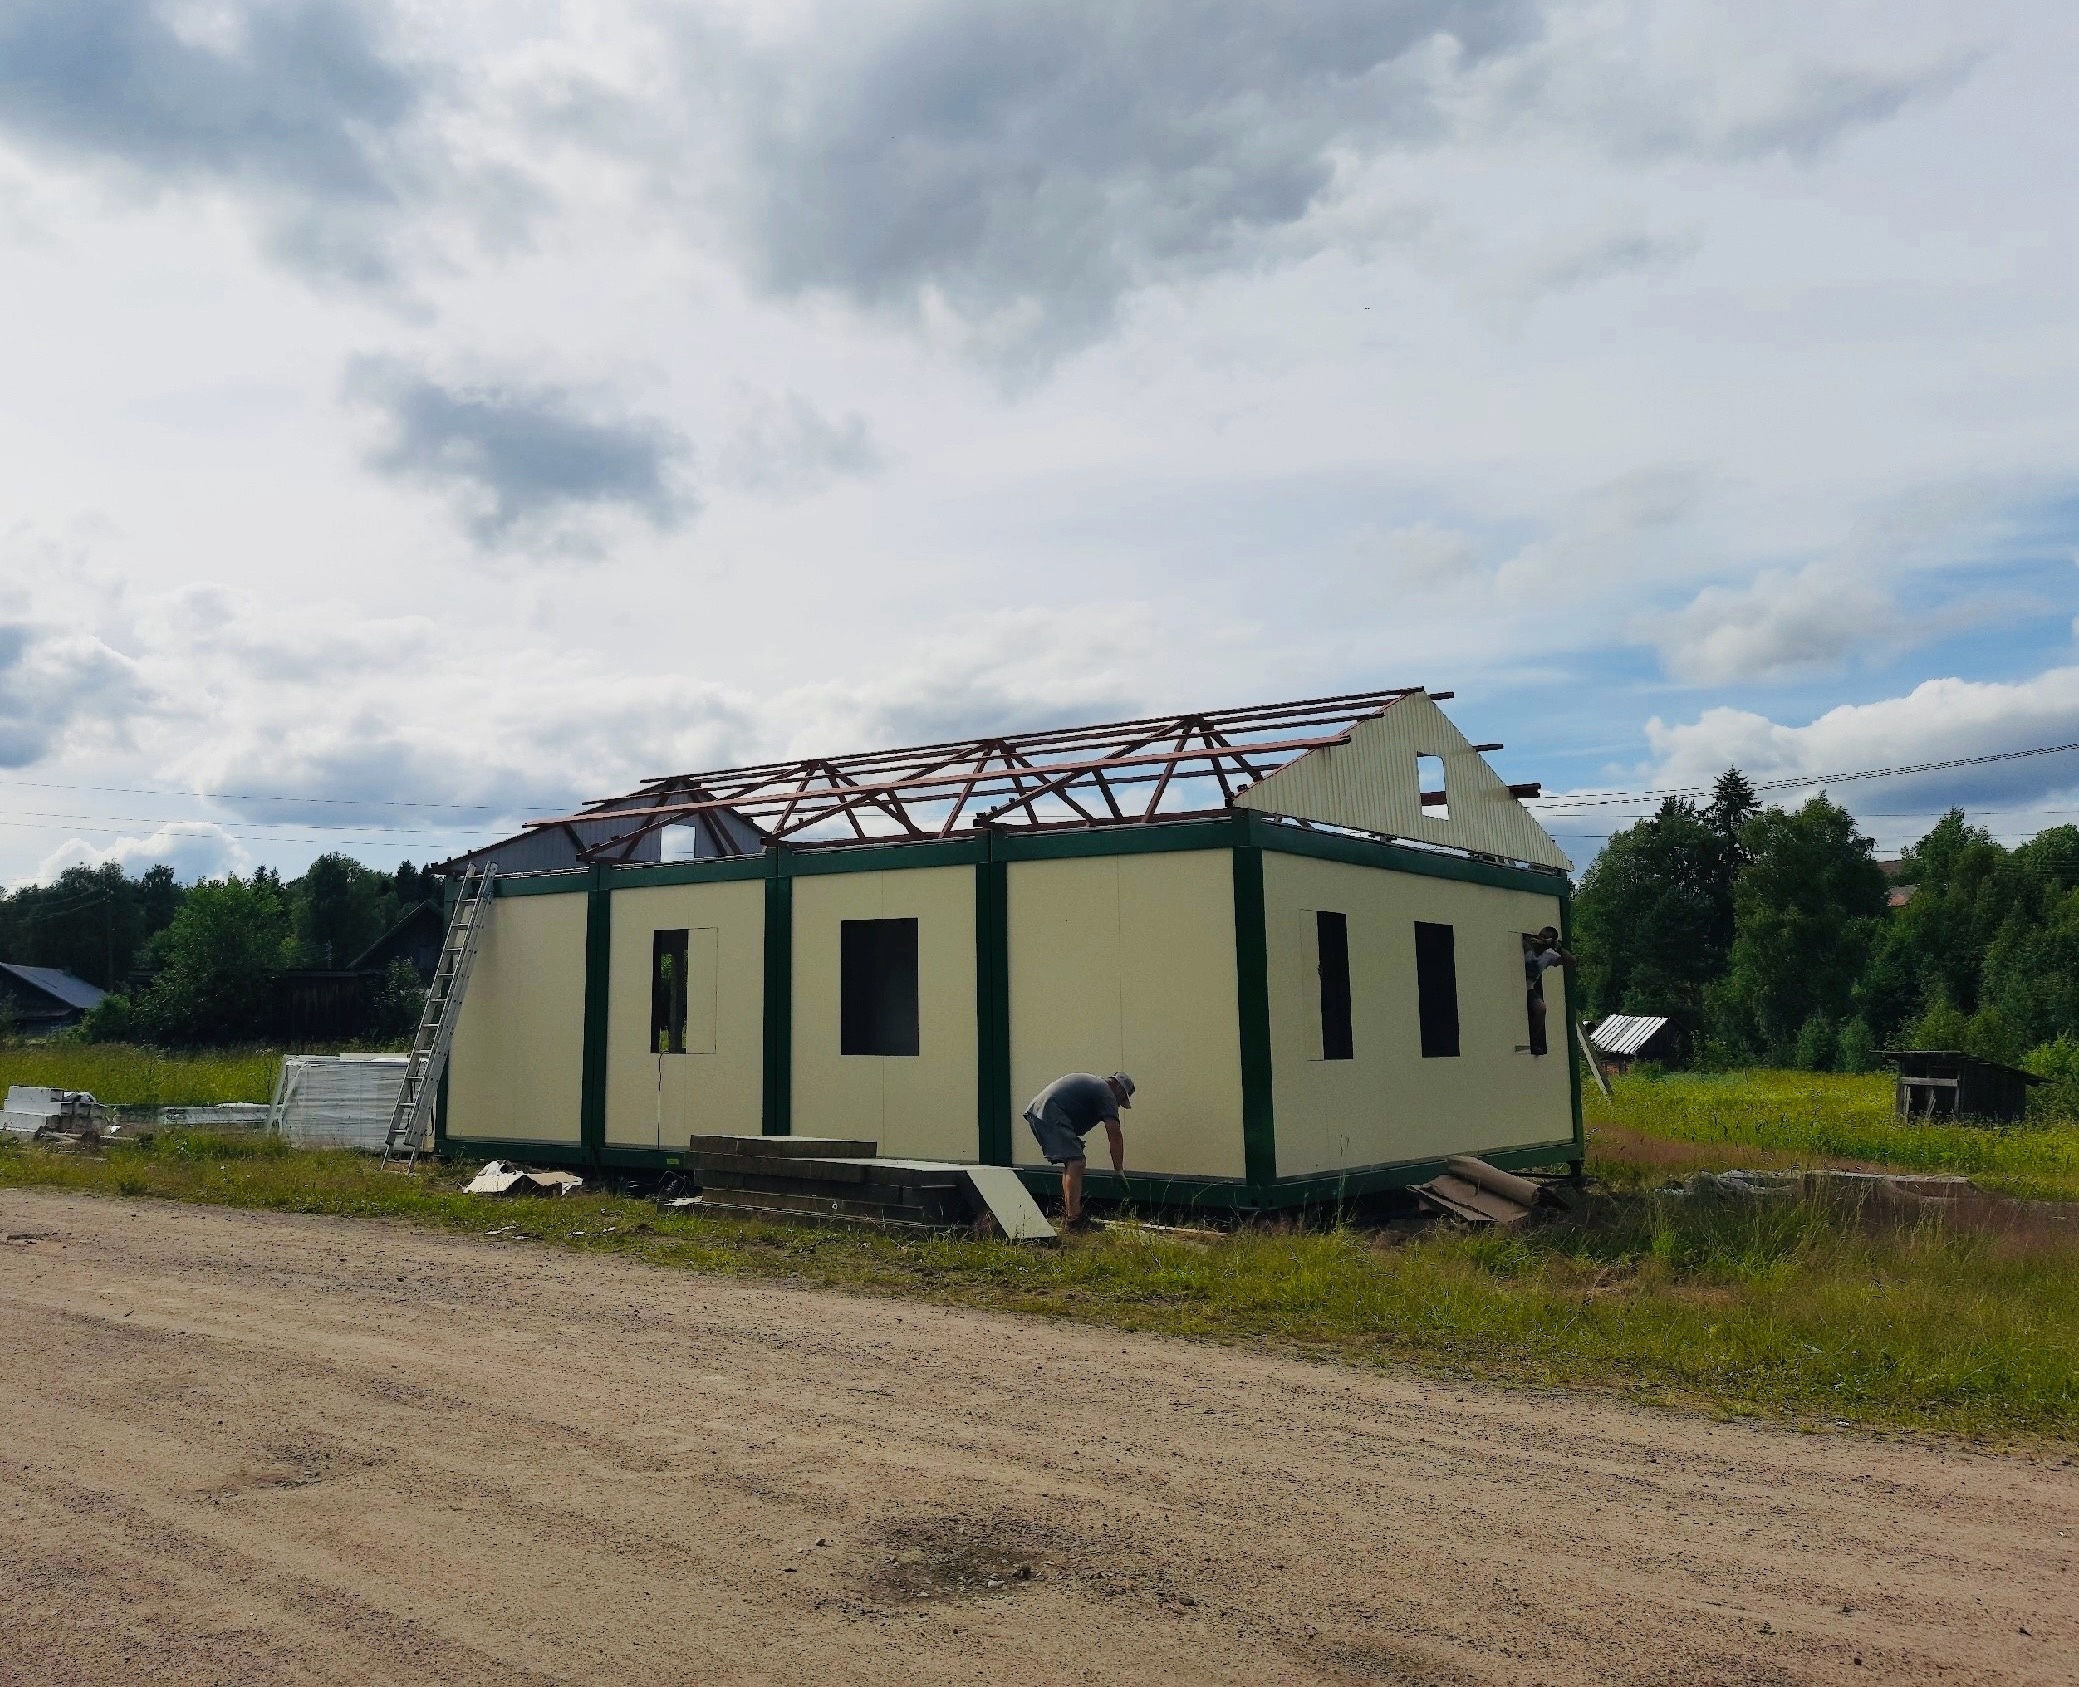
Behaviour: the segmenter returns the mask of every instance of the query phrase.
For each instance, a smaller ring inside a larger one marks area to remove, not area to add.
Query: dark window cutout
[[[1455,968],[1455,931],[1450,925],[1414,922],[1421,1052],[1424,1058],[1457,1057],[1460,1053],[1459,1015]]]
[[[918,920],[909,918],[841,922],[841,1051],[843,1055],[916,1056],[919,1052],[918,999]]]
[[[688,930],[656,930],[653,934],[652,990],[650,1046],[653,1053],[684,1054],[687,1013]]]
[[[1316,911],[1322,1058],[1329,1060],[1349,1060],[1354,1058],[1351,1011],[1351,990],[1346,916],[1341,912]]]
[[[1542,1057],[1548,1053],[1546,1022],[1546,1000],[1544,994],[1544,969],[1534,965],[1531,958],[1538,946],[1534,934],[1522,934],[1526,981],[1526,1007],[1529,1051],[1535,1056]]]
[[[1450,820],[1445,763],[1439,755],[1419,754],[1415,757],[1420,811],[1424,818],[1442,821]]]

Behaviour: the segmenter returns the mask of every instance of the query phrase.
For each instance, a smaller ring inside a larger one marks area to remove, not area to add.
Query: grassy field
[[[1053,1250],[963,1240],[923,1241],[660,1211],[652,1202],[602,1193],[552,1200],[488,1202],[460,1195],[461,1167],[383,1174],[362,1156],[290,1152],[268,1137],[162,1133],[153,1141],[87,1157],[0,1146],[0,1184],[367,1217],[642,1259],[665,1267],[783,1279],[1217,1340],[1264,1340],[1309,1351],[1534,1385],[1588,1387],[1729,1413],[2079,1442],[2079,1240],[2046,1209],[2019,1207],[1969,1227],[1816,1197],[1720,1200],[1657,1194],[1633,1177],[1578,1216],[1503,1235],[1433,1229],[1417,1237],[1331,1226],[1261,1228],[1206,1243],[1117,1226]]]
[[[1835,1166],[1968,1175],[1990,1190],[2029,1198],[2079,1200],[2079,1122],[2064,1120],[2005,1127],[1898,1122],[1893,1112],[1891,1080],[1885,1075],[1858,1076],[1769,1071],[1617,1078],[1611,1101],[1589,1086],[1584,1098],[1593,1170],[1615,1186],[1637,1187],[1691,1170],[1752,1166]]]
[[[53,1043],[0,1049],[0,1088],[20,1084],[89,1091],[102,1103],[114,1106],[191,1106],[230,1102],[269,1102],[281,1061],[280,1051],[260,1049],[175,1053],[127,1044],[81,1044]]]

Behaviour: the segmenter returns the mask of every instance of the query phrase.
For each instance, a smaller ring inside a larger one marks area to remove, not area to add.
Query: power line
[[[113,794],[133,794],[224,801],[297,803],[315,805],[460,810],[478,812],[510,812],[516,806],[541,807],[545,804],[504,805],[443,802],[415,799],[314,797],[305,795],[236,793],[133,787],[118,787],[9,779],[0,781],[0,787],[14,786],[23,788],[52,789]]]
[[[1818,775],[1799,775],[1752,783],[1753,791],[1795,789],[1925,773],[2056,754],[2079,750],[2079,741],[1914,764]],[[1632,792],[1614,791],[1559,794],[1530,799],[1534,802],[1561,805],[1545,812],[1555,814],[1578,808],[1611,806],[1663,798],[1712,794],[1712,786],[1655,788]]]

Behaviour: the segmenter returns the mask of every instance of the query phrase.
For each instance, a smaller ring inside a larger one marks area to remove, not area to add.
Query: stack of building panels
[[[968,1167],[942,1162],[875,1158],[876,1143],[868,1140],[800,1137],[702,1136],[690,1140],[688,1156],[702,1189],[701,1206],[796,1216],[899,1224],[942,1229],[968,1228],[979,1214]]]
[[[391,1119],[402,1087],[407,1057],[403,1055],[347,1054],[335,1056],[287,1056],[267,1118],[270,1126],[296,1147],[347,1148],[379,1153],[384,1147]]]

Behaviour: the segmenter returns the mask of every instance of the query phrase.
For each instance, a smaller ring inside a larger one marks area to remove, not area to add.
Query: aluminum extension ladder
[[[434,1100],[451,1051],[458,1015],[493,897],[496,865],[465,869],[407,1063],[386,1140],[381,1164],[409,1171],[431,1143]]]

